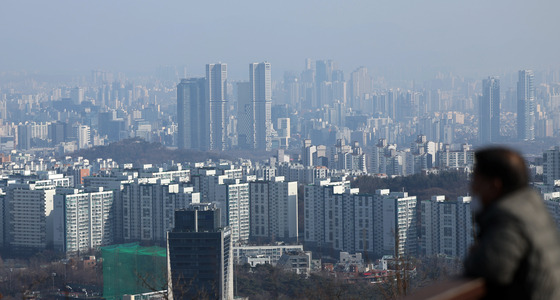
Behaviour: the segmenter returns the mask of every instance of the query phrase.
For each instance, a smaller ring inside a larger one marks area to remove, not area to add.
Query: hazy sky
[[[274,1],[259,0],[221,1],[204,0],[158,1],[119,0],[25,1],[0,0],[0,71],[24,70],[60,73],[87,73],[93,69],[128,72],[132,71],[149,72],[162,65],[186,65],[190,74],[202,74],[206,63],[222,61],[228,63],[230,77],[240,79],[248,77],[248,63],[267,60],[273,64],[273,76],[279,78],[284,70],[301,70],[307,57],[314,59],[333,58],[347,73],[363,64],[378,74],[391,70],[396,73],[417,72],[443,68],[466,74],[487,74],[526,68],[560,67],[560,1],[474,0],[434,0],[294,1],[290,0]]]

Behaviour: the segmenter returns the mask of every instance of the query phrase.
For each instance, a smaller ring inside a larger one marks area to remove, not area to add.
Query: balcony
[[[459,279],[449,280],[419,289],[411,295],[401,298],[404,300],[418,300],[422,299],[439,300],[477,300],[482,298],[486,292],[484,280],[480,278],[476,279],[471,279],[461,278]]]

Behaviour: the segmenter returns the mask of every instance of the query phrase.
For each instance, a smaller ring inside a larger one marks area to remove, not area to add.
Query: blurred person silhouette
[[[481,277],[485,280],[487,291],[486,299],[560,299],[560,237],[556,225],[539,194],[529,187],[529,175],[524,159],[516,152],[503,148],[488,148],[475,152],[475,165],[471,185],[473,200],[471,204],[478,229],[477,237],[464,263],[465,273],[468,277]]]

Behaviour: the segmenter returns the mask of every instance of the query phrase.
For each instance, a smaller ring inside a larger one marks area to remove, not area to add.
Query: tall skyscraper
[[[249,73],[251,89],[251,98],[254,109],[253,118],[254,139],[255,143],[254,145],[255,149],[268,151],[271,150],[271,136],[272,132],[271,113],[271,102],[272,98],[271,85],[271,65],[267,61],[262,63],[251,63],[249,67]]]
[[[364,109],[362,102],[365,94],[371,93],[372,89],[372,79],[369,75],[366,67],[361,66],[351,73],[351,82],[350,86],[351,100],[350,106],[354,109]]]
[[[222,228],[220,224],[219,210],[213,204],[203,203],[190,206],[187,210],[179,210],[175,212],[175,228],[168,235],[168,254],[171,282],[172,299],[193,299],[203,297],[211,299],[233,299],[233,279],[231,233],[229,227]]]
[[[315,81],[316,97],[316,102],[313,107],[321,107],[328,102],[329,96],[329,91],[332,91],[333,72],[337,69],[337,65],[334,61],[330,60],[317,60],[315,65],[316,71]]]
[[[237,113],[238,121],[237,125],[238,139],[238,147],[245,149],[254,149],[254,136],[253,113],[254,113],[252,100],[251,99],[251,82],[237,82],[237,93],[238,109]]]
[[[178,135],[177,144],[179,148],[187,149],[208,150],[208,129],[209,125],[208,110],[208,104],[206,100],[206,82],[205,78],[191,78],[189,79],[183,79],[177,86],[177,109]]]
[[[500,83],[498,78],[493,77],[489,77],[483,80],[483,93],[480,99],[479,108],[479,141],[482,143],[496,142],[499,138],[500,134]]]
[[[209,150],[215,150],[222,151],[227,149],[227,99],[227,64],[217,63],[219,64],[206,64],[206,99],[208,100],[209,108]]]
[[[535,99],[534,82],[533,84],[534,76],[532,70],[520,70],[518,74],[519,76],[517,87],[517,131],[519,140],[533,140],[535,137]]]
[[[75,105],[80,105],[84,100],[84,89],[79,87],[74,87],[76,88],[71,89],[70,94],[72,101]]]

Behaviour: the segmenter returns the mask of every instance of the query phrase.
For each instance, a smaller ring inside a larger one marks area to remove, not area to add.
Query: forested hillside
[[[392,191],[405,191],[421,200],[429,199],[434,195],[445,195],[447,200],[455,200],[459,196],[466,196],[469,192],[469,183],[468,176],[465,172],[448,171],[437,174],[426,175],[418,174],[403,177],[387,178],[378,178],[371,176],[361,176],[352,181],[352,187],[360,189],[360,193],[373,193],[378,189],[389,189]]]
[[[110,158],[119,163],[158,164],[171,161],[180,162],[202,162],[210,159],[215,160],[224,159],[233,160],[240,157],[251,159],[260,159],[269,157],[272,153],[252,151],[239,151],[233,150],[226,152],[216,152],[212,151],[204,152],[192,150],[178,149],[169,149],[159,143],[150,143],[138,138],[126,139],[103,146],[98,146],[88,149],[78,151],[71,154],[72,158],[80,156],[90,160],[101,158],[105,159]]]

